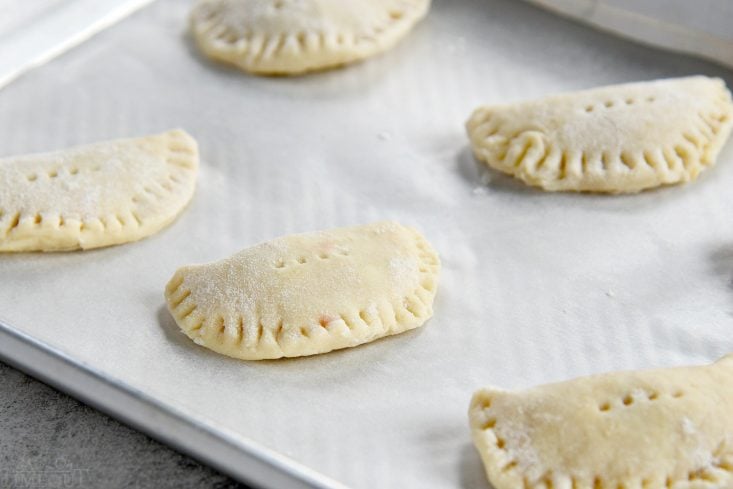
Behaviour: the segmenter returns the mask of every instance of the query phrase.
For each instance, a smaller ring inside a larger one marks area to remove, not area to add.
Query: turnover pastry
[[[104,142],[48,153],[12,157],[0,159],[0,251],[50,251],[88,249],[134,241],[155,233],[173,221],[193,196],[198,168],[198,151],[196,141],[184,131],[175,130],[158,135]]]
[[[199,0],[191,13],[191,24],[194,37],[201,50],[211,58],[235,65],[246,71],[263,74],[295,74],[338,66],[366,58],[387,50],[404,37],[429,9],[430,0]]]
[[[184,267],[178,270],[167,285],[165,295],[169,309],[181,328],[194,342],[224,355],[249,360],[305,356],[358,345],[421,326],[431,315],[440,266],[437,254],[423,236],[413,229],[391,222],[381,222],[360,227],[346,228],[283,237],[254,246],[216,263]]]
[[[707,366],[612,373],[541,386],[520,392],[485,389],[474,394],[469,413],[474,441],[483,459],[488,477],[496,489],[540,488],[545,489],[730,489],[733,485],[733,354]]]
[[[488,106],[477,109],[466,125],[476,157],[491,167],[516,177],[528,184],[552,191],[578,191],[628,193],[663,185],[692,181],[705,169],[714,163],[733,126],[733,105],[730,94],[722,80],[700,76],[619,85],[554,96],[538,100],[508,105]]]

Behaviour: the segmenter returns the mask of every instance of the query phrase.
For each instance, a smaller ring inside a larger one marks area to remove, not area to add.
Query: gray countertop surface
[[[45,488],[187,488],[248,489],[242,485],[186,456],[175,451],[60,392],[0,362],[0,489]]]

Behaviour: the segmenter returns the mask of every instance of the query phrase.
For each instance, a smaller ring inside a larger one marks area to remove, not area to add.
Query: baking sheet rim
[[[268,449],[253,440],[234,438],[219,430],[193,419],[177,409],[77,360],[57,349],[26,334],[0,319],[0,360],[126,424],[177,450],[192,456],[244,483],[272,489],[347,489],[344,485],[277,452]],[[96,388],[117,394],[123,402],[118,402],[105,395],[89,392]],[[179,434],[171,433],[170,427],[183,428]],[[271,480],[276,475],[281,476],[281,480]],[[65,376],[66,372],[73,372],[74,376]],[[161,415],[167,423],[159,422]],[[32,362],[34,356],[41,361]]]

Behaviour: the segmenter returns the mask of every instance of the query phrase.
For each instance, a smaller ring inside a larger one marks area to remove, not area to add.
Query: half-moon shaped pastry
[[[520,392],[485,389],[474,394],[469,414],[473,438],[483,460],[489,480],[496,489],[542,488],[547,489],[725,489],[733,487],[733,354],[706,366],[611,373],[541,386]]]
[[[198,168],[198,151],[196,141],[184,131],[175,130],[153,136],[104,142],[48,153],[12,157],[0,159],[0,251],[50,251],[88,249],[134,241],[155,233],[173,221],[190,200],[194,192]]]
[[[477,109],[466,124],[475,156],[490,167],[514,176],[528,184],[552,191],[576,191],[630,193],[663,185],[692,181],[706,168],[713,165],[733,126],[733,105],[730,94],[722,80],[698,76],[694,77],[619,85],[559,95],[511,105],[489,106]]]
[[[358,345],[418,327],[431,317],[440,264],[437,254],[423,236],[413,229],[391,222],[381,222],[370,225],[282,237],[244,250],[224,260],[210,264],[184,267],[177,271],[166,287],[165,295],[169,309],[180,327],[194,342],[224,355],[249,360],[305,356]]]
[[[207,56],[236,66],[246,71],[263,74],[295,74],[334,67],[363,59],[388,50],[409,32],[416,23],[426,15],[430,4],[428,0],[200,0],[192,9],[191,22],[194,37],[199,47]]]

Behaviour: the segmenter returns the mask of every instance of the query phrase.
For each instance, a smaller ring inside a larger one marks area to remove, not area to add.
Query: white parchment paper
[[[552,195],[533,190],[495,173],[484,173],[471,157],[462,125],[473,107],[612,83],[703,73],[733,80],[733,73],[707,63],[638,46],[568,22],[522,2],[503,0],[436,0],[430,17],[391,53],[347,69],[294,79],[250,77],[201,59],[185,36],[188,0],[161,0],[0,91],[0,152],[9,155],[183,127],[200,141],[202,160],[200,184],[190,207],[169,229],[138,243],[81,253],[0,255],[0,319],[68,354],[231,435],[253,439],[354,488],[487,488],[481,464],[470,443],[466,412],[471,392],[487,383],[511,389],[602,371],[709,362],[733,350],[733,192],[733,144],[726,145],[716,166],[694,184],[630,196]],[[304,359],[251,363],[221,357],[193,344],[179,331],[164,307],[163,287],[178,265],[220,259],[242,248],[284,234],[380,220],[393,219],[421,228],[442,255],[443,269],[433,318],[422,329],[350,350]]]

